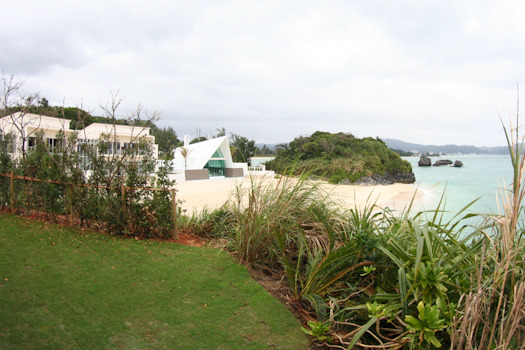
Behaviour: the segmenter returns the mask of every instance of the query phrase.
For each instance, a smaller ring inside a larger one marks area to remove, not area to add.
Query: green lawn
[[[196,248],[161,242],[139,241],[80,231],[0,213],[0,348],[33,349],[113,349],[264,349],[268,348],[303,349],[308,348],[308,340],[300,330],[300,324],[283,306],[252,280],[246,270],[226,253],[214,248]]]

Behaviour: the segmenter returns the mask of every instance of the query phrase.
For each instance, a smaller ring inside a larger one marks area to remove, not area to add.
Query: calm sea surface
[[[472,156],[453,156],[431,157],[433,163],[439,159],[460,160],[465,165],[461,168],[455,168],[450,166],[436,167],[418,167],[419,157],[402,157],[411,163],[416,177],[416,184],[427,193],[423,208],[429,210],[436,208],[443,193],[445,200],[445,210],[456,213],[472,201],[479,198],[477,202],[470,207],[468,212],[472,212],[486,214],[498,212],[498,202],[496,198],[499,188],[505,184],[508,188],[512,181],[512,168],[509,156],[470,155]]]

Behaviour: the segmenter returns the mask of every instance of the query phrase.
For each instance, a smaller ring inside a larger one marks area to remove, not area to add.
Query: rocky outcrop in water
[[[423,156],[421,156],[419,161],[418,162],[418,166],[431,166],[431,159],[427,157]]]
[[[432,165],[431,163],[431,159],[425,156],[421,156],[419,161],[418,162],[418,166],[436,166],[436,167],[449,165],[453,163],[453,167],[463,167],[463,163],[457,159],[454,163],[450,160],[446,159],[442,159],[438,160]]]
[[[450,160],[446,159],[441,159],[443,160],[438,160],[432,165],[435,166],[441,166],[453,164],[454,163]]]

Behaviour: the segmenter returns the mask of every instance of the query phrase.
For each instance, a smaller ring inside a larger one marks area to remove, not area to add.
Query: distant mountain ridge
[[[500,155],[504,155],[508,154],[508,146],[488,147],[480,147],[469,145],[441,145],[443,146],[435,145],[425,145],[412,143],[394,139],[382,139],[389,148],[408,152],[413,151],[417,151],[421,153],[427,153],[431,152],[435,153],[456,154],[460,153],[463,154],[477,154]],[[278,144],[266,144],[260,143],[255,145],[260,148],[265,146],[272,150],[276,149]]]
[[[506,146],[492,147],[478,147],[470,145],[444,145],[440,146],[436,145],[425,145],[412,143],[394,139],[382,139],[390,149],[396,149],[408,152],[412,151],[416,151],[420,153],[426,153],[433,152],[431,153],[457,154],[480,154],[503,155],[508,154],[508,149]]]

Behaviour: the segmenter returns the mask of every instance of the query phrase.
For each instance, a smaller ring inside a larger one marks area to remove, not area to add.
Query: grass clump
[[[281,177],[277,183],[261,181],[252,178],[249,187],[237,186],[226,206],[208,215],[206,223],[212,227],[211,232],[221,232],[222,236],[229,240],[231,249],[237,254],[240,260],[254,264],[264,265],[269,268],[279,268],[282,263],[283,251],[296,249],[298,236],[307,240],[309,245],[329,248],[335,242],[336,236],[341,235],[345,227],[341,218],[336,217],[331,210],[328,195],[323,193],[317,184],[309,181],[304,177],[295,178],[289,177]]]

